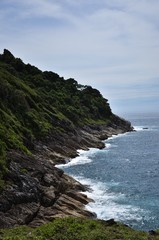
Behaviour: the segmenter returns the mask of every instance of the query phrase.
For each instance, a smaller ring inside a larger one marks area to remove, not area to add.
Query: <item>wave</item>
[[[123,134],[115,135],[111,137],[104,141],[105,145],[105,148],[101,150],[96,148],[90,148],[88,151],[84,150],[78,150],[79,156],[73,159],[67,164],[59,165],[56,167],[68,168],[74,165],[84,165],[80,167],[79,166],[80,171],[74,171],[74,174],[72,175],[74,168],[66,169],[71,176],[76,179],[80,182],[85,185],[89,185],[92,191],[86,192],[87,196],[95,201],[90,203],[86,206],[86,209],[97,214],[97,218],[105,220],[112,218],[123,223],[133,227],[133,228],[146,230],[150,229],[149,223],[153,221],[153,217],[148,208],[139,201],[134,198],[127,195],[127,192],[123,193],[120,192],[121,187],[121,183],[116,182],[112,180],[106,180],[107,178],[103,178],[92,174],[92,180],[91,177],[91,172],[93,169],[89,165],[85,167],[84,164],[87,164],[92,162],[91,166],[93,165],[96,169],[97,165],[95,163],[96,160],[100,165],[99,159],[110,158],[112,152],[116,151],[116,147],[120,146],[121,139],[114,140],[117,138],[125,136],[129,142],[129,137],[136,136],[131,133],[125,133],[128,135]],[[146,131],[143,126],[135,126],[136,131]],[[122,159],[126,162],[130,162],[129,155]],[[86,175],[81,172],[83,168],[88,170]],[[102,160],[100,164],[103,164]]]
[[[143,131],[144,130],[144,126],[134,126],[134,130],[137,131]]]
[[[94,160],[92,160],[92,156],[98,152],[98,151],[102,151],[109,150],[112,146],[115,147],[117,146],[113,144],[113,145],[108,141],[116,138],[121,137],[126,134],[128,133],[121,133],[123,134],[113,135],[107,139],[103,141],[105,145],[105,147],[104,149],[92,148],[87,149],[89,150],[84,150],[80,149],[77,151],[78,155],[78,156],[74,158],[69,160],[68,162],[64,164],[60,164],[56,165],[56,167],[61,168],[66,168],[77,165],[81,165],[90,163]]]
[[[107,184],[105,183],[95,181],[95,180],[83,178],[80,176],[73,176],[76,180],[80,181],[83,185],[85,185],[89,186],[92,191],[86,192],[87,196],[95,201],[90,203],[85,208],[89,211],[94,212],[97,214],[97,218],[105,220],[111,219],[112,218],[116,220],[130,225],[134,220],[136,223],[136,225],[139,221],[142,225],[143,220],[143,216],[148,216],[148,212],[147,212],[139,207],[134,206],[129,204],[124,204],[124,200],[128,197],[124,195],[126,194],[120,193],[110,192],[110,186],[114,185],[118,185],[118,183],[112,182]]]
[[[56,167],[61,168],[67,168],[71,166],[80,165],[87,164],[92,162],[91,156],[95,154],[98,150],[99,151],[101,150],[95,148],[91,148],[88,150],[79,150],[76,152],[80,155],[72,159],[67,163],[66,164],[62,164],[56,165]]]
[[[155,130],[156,132],[157,127],[155,125],[153,126],[148,127],[150,126],[134,126],[134,130],[137,131],[151,131]]]
[[[136,193],[132,188],[132,191],[126,190],[126,187],[130,187],[124,181],[122,178],[114,177],[116,173],[112,171],[113,167],[118,174],[122,175],[122,169],[113,164],[123,164],[124,168],[129,170],[132,162],[131,153],[127,146],[133,146],[132,149],[136,152],[135,145],[130,144],[141,139],[145,140],[151,131],[159,131],[157,127],[155,128],[151,125],[139,123],[135,128],[136,132],[132,132],[123,134],[115,135],[103,141],[105,144],[105,148],[100,150],[101,149],[92,148],[87,151],[83,150],[78,150],[79,156],[73,159],[67,165],[61,165],[65,168],[74,165],[82,165],[76,168],[66,169],[66,172],[84,185],[89,185],[92,191],[86,193],[88,197],[92,198],[95,202],[90,203],[86,206],[87,210],[97,213],[97,218],[107,220],[111,218],[133,227],[134,228],[147,231],[148,230],[158,228],[154,226],[158,223],[158,217],[150,202],[145,202],[146,197]],[[150,167],[146,173],[146,178],[153,175]],[[123,156],[122,150],[122,149],[127,152]],[[140,154],[140,149],[136,149]],[[92,163],[89,165],[84,165],[84,164]],[[100,167],[98,171],[98,163]],[[156,136],[156,135],[151,135],[151,137]],[[114,161],[114,156],[117,161]],[[125,166],[123,163],[125,160]],[[105,171],[102,171],[104,167]],[[154,208],[155,210],[155,202],[154,204]],[[112,162],[112,164],[108,164]]]
[[[120,133],[116,135],[112,135],[112,136],[105,140],[105,142],[109,140],[111,140],[116,138],[123,137],[129,133],[127,132],[123,133]]]
[[[112,145],[111,143],[105,143],[105,150],[109,149],[113,146]]]
[[[61,168],[66,168],[71,166],[78,165],[86,164],[92,162],[92,160],[86,156],[78,156],[78,157],[71,159],[70,162],[66,163],[67,164],[62,164],[56,165],[56,167]]]
[[[94,148],[90,148],[87,150],[83,150],[81,149],[77,150],[78,156],[69,160],[68,161],[68,162],[64,164],[60,164],[56,165],[56,167],[61,168],[66,168],[77,165],[82,165],[90,163],[93,161],[91,157],[100,151],[108,151],[110,148],[115,147],[116,147],[116,145],[109,142],[109,140],[116,139],[114,138],[120,137],[126,134],[126,133],[123,134],[113,135],[107,139],[103,141],[105,145],[105,148],[103,149]]]

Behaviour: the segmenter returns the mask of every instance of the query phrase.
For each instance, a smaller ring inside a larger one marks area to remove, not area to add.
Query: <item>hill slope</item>
[[[65,80],[57,74],[52,72],[43,72],[29,64],[24,64],[21,59],[14,57],[8,50],[4,50],[4,53],[0,57],[0,125],[1,147],[0,151],[1,159],[1,168],[3,169],[5,150],[14,149],[21,150],[28,153],[34,145],[34,141],[41,139],[51,134],[59,132],[72,131],[75,127],[87,124],[101,122],[105,123],[110,117],[112,113],[107,100],[102,97],[98,90],[91,88],[93,87],[80,85],[73,79]]]
[[[60,170],[54,167],[55,163],[64,162],[77,154],[77,149],[81,148],[86,149],[90,147],[104,147],[102,140],[111,135],[132,130],[130,123],[114,115],[111,110],[107,100],[103,98],[99,91],[89,86],[84,86],[79,84],[73,79],[66,80],[55,73],[46,71],[42,72],[37,68],[28,64],[24,64],[22,60],[13,56],[6,48],[0,56],[0,183],[1,187],[0,208],[0,227],[4,227],[25,224],[36,226],[60,216],[67,215],[93,217],[95,216],[84,209],[84,205],[90,201],[88,197],[78,192],[86,190],[84,186],[67,176]]]

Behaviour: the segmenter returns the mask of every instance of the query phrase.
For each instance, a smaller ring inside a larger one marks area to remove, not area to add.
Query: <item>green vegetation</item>
[[[13,149],[30,155],[34,145],[34,141],[43,139],[47,136],[55,134],[62,134],[63,132],[72,131],[76,127],[91,124],[103,124],[108,122],[112,114],[107,100],[103,98],[99,91],[89,86],[84,86],[79,84],[72,78],[66,80],[55,73],[47,71],[43,72],[37,68],[28,64],[24,64],[22,60],[13,56],[6,48],[0,58],[0,180],[7,170],[6,151]],[[4,182],[0,181],[0,185]]]
[[[114,117],[107,100],[103,98],[99,91],[89,86],[84,86],[79,84],[72,78],[66,80],[55,73],[47,71],[43,72],[37,68],[28,64],[24,64],[22,60],[13,56],[8,50],[4,50],[4,53],[0,55],[0,189],[5,188],[4,177],[8,170],[7,152],[11,150],[21,151],[25,154],[32,154],[36,141],[41,140],[49,139],[49,136],[54,136],[61,135],[68,132],[74,132],[75,128],[93,124],[109,124]],[[132,239],[136,240],[153,239],[159,239],[158,234],[150,236],[148,233],[133,230],[128,227],[118,223],[110,223],[105,221],[71,218],[58,219],[37,228],[30,228],[25,226],[9,229],[0,230],[0,240],[23,240],[27,239],[48,240],[91,240]],[[27,169],[21,167],[21,173],[27,173]]]
[[[0,239],[7,240],[27,240],[31,239],[44,240],[118,240],[116,239],[123,240],[134,240],[159,239],[159,236],[149,236],[149,234],[145,232],[139,231],[134,230],[122,224],[118,223],[110,224],[109,222],[97,220],[89,220],[77,218],[66,218],[62,219],[57,219],[49,223],[44,225],[37,228],[21,227],[10,229],[1,230],[0,235]]]

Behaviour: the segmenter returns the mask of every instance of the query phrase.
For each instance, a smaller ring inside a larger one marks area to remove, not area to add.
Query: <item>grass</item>
[[[49,223],[36,228],[30,228],[25,226],[9,229],[1,230],[0,235],[0,240],[27,240],[31,239],[42,240],[118,240],[146,240],[159,239],[158,235],[154,236],[150,236],[148,233],[140,231],[134,230],[120,223],[109,224],[110,222],[98,220],[92,220],[84,219],[69,217],[70,218],[57,219]]]

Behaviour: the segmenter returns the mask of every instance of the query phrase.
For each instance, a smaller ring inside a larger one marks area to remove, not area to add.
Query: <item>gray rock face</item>
[[[27,156],[14,151],[8,153],[8,160],[10,163],[9,170],[5,177],[6,183],[5,190],[1,191],[0,202],[0,228],[12,227],[14,226],[21,225],[38,226],[52,220],[57,217],[72,216],[80,217],[95,218],[95,214],[90,212],[85,209],[85,205],[92,201],[83,192],[89,189],[88,188],[75,180],[71,177],[66,175],[63,171],[55,167],[55,164],[65,162],[72,157],[77,156],[77,149],[87,149],[90,147],[104,148],[104,144],[101,140],[105,139],[113,134],[116,134],[132,130],[130,124],[121,119],[117,119],[114,123],[109,125],[95,126],[95,125],[83,127],[82,129],[77,129],[73,132],[66,133],[61,136],[53,136],[48,139],[48,141],[36,143],[35,151],[33,156]]]
[[[53,163],[50,163],[44,159],[42,160],[37,159],[34,157],[23,156],[17,153],[13,152],[9,155],[12,159],[9,172],[6,177],[7,182],[8,180],[8,185],[5,190],[1,193],[0,202],[0,224],[1,228],[27,224],[31,226],[37,226],[42,223],[49,221],[57,217],[61,217],[66,215],[93,217],[94,215],[85,210],[84,205],[92,201],[85,195],[79,192],[87,189],[78,182],[69,176],[65,175],[63,171],[56,168]]]

